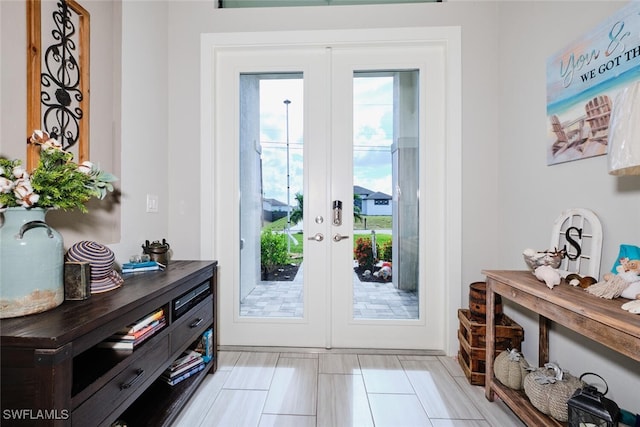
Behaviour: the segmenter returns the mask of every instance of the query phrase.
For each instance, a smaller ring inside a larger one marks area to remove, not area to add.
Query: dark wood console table
[[[493,362],[495,355],[495,321],[494,317],[495,293],[539,314],[539,345],[538,366],[542,366],[549,361],[549,329],[552,321],[570,329],[636,361],[640,361],[640,316],[623,311],[620,307],[625,299],[608,300],[593,296],[562,281],[560,285],[550,289],[529,271],[497,271],[485,270],[487,297],[487,318],[485,395],[491,402],[495,395],[499,396],[523,422],[530,426],[562,426],[567,424],[560,423],[536,410],[523,392],[516,391],[502,385],[493,375]]]
[[[0,401],[2,426],[48,425],[57,426],[108,426],[117,419],[123,419],[131,425],[169,425],[208,373],[214,373],[217,366],[217,326],[216,315],[217,261],[172,261],[166,270],[126,275],[123,287],[108,292],[92,295],[85,301],[66,301],[58,307],[43,313],[0,321],[1,392]],[[157,380],[163,371],[208,329],[212,329],[214,357],[203,370],[172,387]],[[100,343],[116,332],[160,309],[164,309],[166,325],[132,350],[120,351],[102,347]],[[175,309],[177,301],[185,301],[184,295],[192,295],[197,290],[199,297],[181,311]]]

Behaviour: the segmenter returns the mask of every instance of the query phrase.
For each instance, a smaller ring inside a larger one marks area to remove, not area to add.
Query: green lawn
[[[354,230],[365,230],[365,222],[366,224],[366,230],[392,229],[392,216],[370,216],[362,215],[362,221],[354,220]]]
[[[363,222],[356,221],[354,224],[354,239],[353,237],[354,249],[357,238],[362,237],[371,237],[371,230],[387,229],[391,230],[391,216],[363,216]],[[292,257],[292,262],[302,262],[304,238],[303,233],[299,232],[291,234],[298,241],[297,245],[291,242],[290,247],[290,253]],[[286,216],[276,221],[265,226],[262,231],[282,231],[286,229],[287,221]],[[380,249],[384,244],[392,239],[391,234],[376,234],[376,240]],[[364,229],[364,219],[367,218],[367,230]]]
[[[269,230],[272,231],[281,231],[286,229],[287,225],[287,219],[288,218],[284,217],[273,222],[268,224],[263,227],[263,231]]]
[[[373,230],[388,229],[389,231],[392,227],[392,216],[370,216],[362,215],[362,221],[354,220],[354,230]],[[287,223],[286,216],[264,226],[263,230],[276,230],[280,231],[286,229]],[[366,229],[365,228],[365,221],[366,223]]]

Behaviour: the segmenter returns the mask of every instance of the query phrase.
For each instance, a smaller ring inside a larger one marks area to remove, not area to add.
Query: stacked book
[[[166,322],[164,311],[163,309],[159,309],[154,312],[123,329],[99,344],[99,347],[121,350],[132,350],[165,326]]]
[[[205,365],[204,359],[200,353],[193,350],[187,350],[166,369],[160,377],[162,381],[172,386],[178,384],[178,383],[204,369]]]
[[[122,273],[130,273],[148,271],[162,270],[165,266],[155,261],[146,261],[148,262],[126,263],[122,264]]]

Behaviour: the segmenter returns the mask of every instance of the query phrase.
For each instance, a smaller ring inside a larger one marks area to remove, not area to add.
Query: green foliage
[[[16,168],[21,167],[21,160],[11,160],[4,158],[0,158],[0,209],[7,206],[17,206],[16,197],[13,192],[13,179],[12,171]]]
[[[275,231],[279,232],[287,229],[287,220],[286,216],[282,218],[280,218],[270,223],[265,224],[263,228],[262,229],[263,233],[265,231]]]
[[[359,237],[356,241],[354,252],[354,257],[357,261],[359,266],[362,268],[372,270],[376,260],[373,255],[371,238],[367,237]],[[377,243],[376,245],[376,249],[379,249]]]
[[[297,224],[299,222],[303,219],[303,205],[304,207],[303,199],[303,195],[300,193],[296,193],[295,198],[297,202],[297,206],[292,209],[290,216],[290,220],[293,225]]]
[[[37,205],[43,208],[56,208],[67,210],[77,208],[84,212],[88,211],[84,205],[93,195],[89,186],[90,176],[79,171],[77,164],[71,162],[72,154],[57,150],[42,150],[39,166],[33,172],[31,176],[31,183],[34,191],[40,195]]]
[[[78,209],[83,212],[88,212],[84,204],[94,197],[102,199],[106,196],[107,192],[114,189],[112,183],[118,179],[114,176],[95,167],[89,162],[84,163],[80,166],[73,162],[73,154],[57,148],[41,148],[39,164],[30,175],[22,168],[20,160],[0,159],[0,208],[22,206],[27,207],[38,207],[46,209],[52,208],[66,210]]]
[[[263,231],[261,234],[261,267],[268,272],[272,272],[278,265],[282,265],[289,262],[289,256],[287,251],[286,234],[275,233],[268,231]]]
[[[355,226],[355,222],[363,222],[363,217],[361,214],[361,209],[362,199],[360,195],[355,193],[353,195],[353,210],[354,224]]]
[[[382,244],[382,247],[380,255],[380,259],[387,261],[392,261],[392,242],[393,241],[389,240]]]

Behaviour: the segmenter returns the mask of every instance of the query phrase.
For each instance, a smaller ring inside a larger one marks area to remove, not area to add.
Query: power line
[[[391,146],[389,145],[375,145],[353,144],[354,149],[383,149],[390,150]],[[286,148],[286,142],[270,141],[261,141],[260,144],[267,146],[274,146],[274,148]],[[299,142],[295,143],[291,142],[290,144],[291,148],[299,149],[303,148],[304,144],[303,142]],[[281,146],[283,147],[276,147]]]

